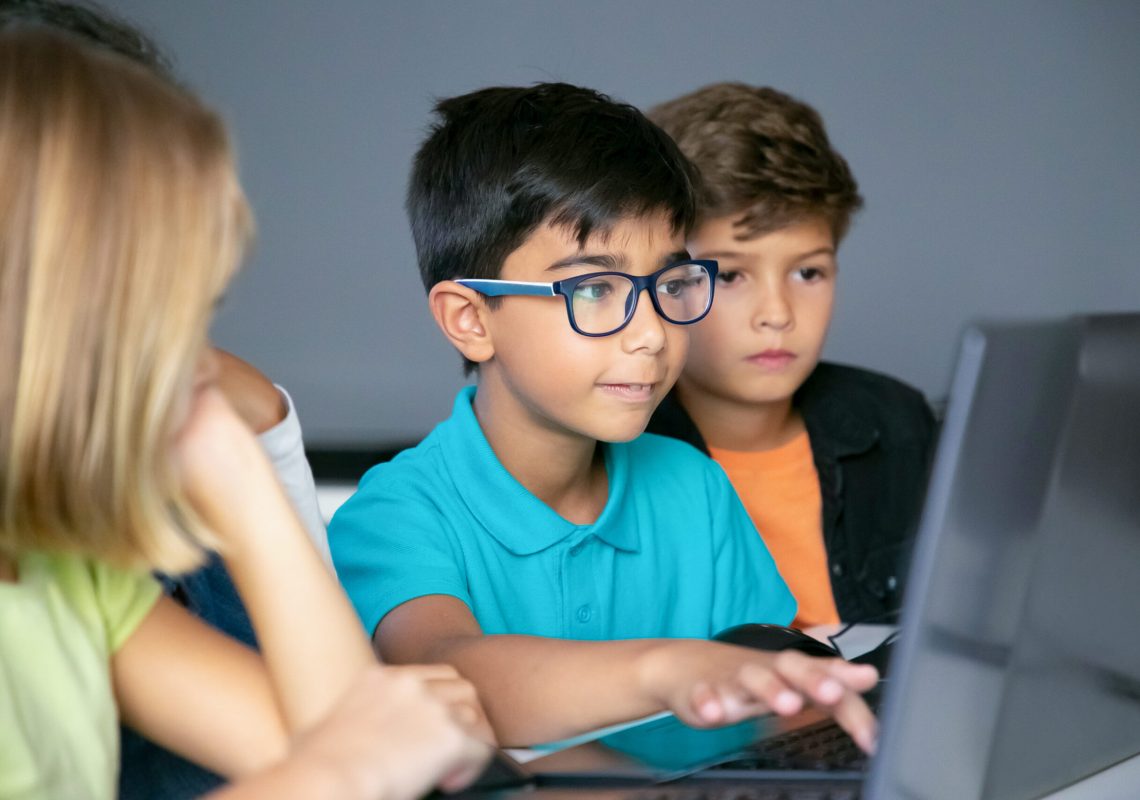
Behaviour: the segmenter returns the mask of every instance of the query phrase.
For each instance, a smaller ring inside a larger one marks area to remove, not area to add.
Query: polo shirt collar
[[[512,553],[522,556],[534,554],[567,540],[579,541],[593,535],[617,549],[636,552],[641,548],[634,510],[626,500],[630,469],[628,448],[620,444],[598,443],[604,450],[609,492],[606,505],[597,521],[588,525],[577,525],[568,521],[531,493],[503,467],[483,433],[473,409],[476,386],[466,386],[457,394],[451,417],[438,428],[445,464],[461,500],[483,528]]]

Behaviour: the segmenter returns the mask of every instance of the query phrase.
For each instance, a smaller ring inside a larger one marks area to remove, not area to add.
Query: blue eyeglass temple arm
[[[457,283],[491,297],[511,295],[555,296],[555,292],[553,283],[544,283],[509,281],[493,279],[458,279]]]

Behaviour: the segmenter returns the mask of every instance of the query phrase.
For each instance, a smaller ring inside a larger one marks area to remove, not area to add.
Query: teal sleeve
[[[358,490],[336,513],[329,525],[329,543],[336,573],[370,637],[384,616],[394,608],[417,597],[434,594],[452,595],[471,607],[464,574],[461,550],[444,515],[430,497],[411,480],[401,480],[390,465],[380,465],[368,474]]]
[[[737,494],[720,466],[710,460],[708,478],[715,552],[715,580],[711,635],[733,626],[746,623],[768,623],[789,625],[795,617],[796,601],[779,573],[774,561]]]

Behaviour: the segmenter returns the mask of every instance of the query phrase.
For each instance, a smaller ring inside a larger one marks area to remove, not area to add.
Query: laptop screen
[[[1135,609],[1140,607],[1140,314],[1072,318],[1056,322],[977,326],[965,334],[919,535],[883,722],[880,754],[872,768],[870,797],[1036,798],[1140,752],[1140,637],[1133,635]]]

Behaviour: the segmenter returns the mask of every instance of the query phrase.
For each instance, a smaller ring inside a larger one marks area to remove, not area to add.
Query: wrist
[[[273,766],[246,777],[208,796],[210,800],[240,800],[269,797],[286,798],[304,798],[308,800],[343,800],[360,796],[352,794],[349,781],[329,764],[302,756],[289,757]]]
[[[309,758],[299,755],[286,760],[280,768],[282,779],[280,785],[287,788],[289,796],[309,798],[313,800],[349,800],[362,796],[343,769],[337,769],[335,765],[321,758]]]
[[[671,704],[671,687],[676,683],[684,653],[693,644],[688,640],[654,640],[635,660],[635,672],[638,688],[641,694],[653,703],[659,710],[669,708]]]

